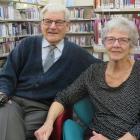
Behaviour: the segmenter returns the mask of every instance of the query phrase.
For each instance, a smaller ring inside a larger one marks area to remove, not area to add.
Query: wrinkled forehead
[[[65,19],[65,15],[64,11],[58,11],[60,12],[52,11],[46,11],[43,16],[43,18],[54,19],[52,20],[57,19],[63,19],[61,20]]]
[[[107,31],[105,36],[109,36],[118,37],[129,37],[129,31],[121,28],[109,28]]]
[[[124,29],[117,27],[119,28],[112,28],[108,29],[107,34],[107,36],[110,35],[114,36],[112,35],[119,35],[117,36],[121,35],[120,36],[128,37],[129,35],[129,31],[123,28]]]

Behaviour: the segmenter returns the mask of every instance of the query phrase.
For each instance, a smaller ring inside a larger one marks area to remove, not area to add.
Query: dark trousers
[[[6,104],[2,107],[0,107],[0,140],[26,140],[32,138],[30,137],[34,137],[34,131],[38,129],[44,122],[47,116],[49,106],[46,105],[39,102],[34,101],[18,97],[12,97],[14,98],[10,102]]]

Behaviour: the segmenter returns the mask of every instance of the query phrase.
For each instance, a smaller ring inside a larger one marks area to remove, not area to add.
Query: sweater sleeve
[[[14,48],[14,49],[9,55],[7,58],[7,59],[3,67],[0,72],[0,92],[2,92],[9,96],[11,96],[15,88],[16,88],[17,80],[21,66],[22,60],[21,62],[22,53],[21,55],[22,50],[20,49],[22,49],[24,45],[25,39],[20,42],[18,46]]]
[[[81,74],[72,84],[61,92],[58,93],[56,98],[55,101],[57,101],[64,105],[65,107],[68,106],[72,105],[79,100],[85,97],[86,96],[88,96],[88,78],[90,74],[90,71],[91,67],[89,67],[86,71]]]
[[[138,122],[129,132],[138,139],[140,139],[140,122]]]

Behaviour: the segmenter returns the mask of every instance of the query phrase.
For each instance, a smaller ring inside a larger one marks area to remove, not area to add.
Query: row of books
[[[82,47],[92,47],[94,43],[94,37],[91,35],[86,36],[80,35],[82,36],[68,36],[68,40],[72,41],[73,42],[74,42]],[[4,54],[11,52],[12,49],[17,46],[17,45],[20,41],[21,39],[19,40],[15,38],[5,38],[5,39],[3,43],[0,43],[0,57]]]
[[[40,0],[19,0],[22,2],[35,3],[36,3]]]
[[[82,22],[71,22],[70,24],[70,28],[69,32],[94,32],[93,23],[95,21],[85,21],[87,22],[84,21]]]
[[[0,36],[4,37],[17,36],[25,35],[38,34],[41,32],[40,29],[40,25],[36,23],[26,22],[19,23],[17,22],[15,23],[11,23],[3,24],[5,23],[0,23]]]
[[[15,38],[7,38],[9,39],[5,38],[5,42],[4,43],[0,43],[0,68],[2,68],[6,60],[6,59],[9,54],[16,46],[20,41],[16,41]]]
[[[0,43],[0,59],[2,57],[6,57],[9,53],[10,52],[20,43],[23,38],[18,39],[20,38],[5,38],[4,37],[3,42]]]
[[[85,0],[87,1],[81,0],[64,0],[65,3],[67,7],[80,6],[91,6],[92,5],[93,7],[93,1],[95,0]]]
[[[0,59],[0,70],[2,68],[6,60],[7,59]]]
[[[38,19],[36,20],[40,19],[40,12],[38,8],[30,8],[26,9],[20,10],[20,15],[21,19]]]
[[[7,36],[13,36],[29,34],[37,34],[41,32],[40,29],[40,25],[38,23],[34,22],[12,22],[14,23],[10,22],[12,23],[0,23],[0,36],[6,37]],[[94,31],[94,22],[96,21],[87,21],[89,22],[85,21],[87,22],[81,22],[75,23],[75,22],[70,24],[70,28],[69,33],[73,33],[78,32],[76,33],[81,33],[81,34],[86,32],[89,33],[93,33]]]
[[[12,51],[18,42],[17,42],[13,39],[8,39],[6,42],[2,43],[0,43],[0,56],[4,56],[2,55],[7,54]]]
[[[68,40],[69,40],[77,44],[78,45],[80,45],[82,47],[89,47],[93,46],[94,42],[94,36],[92,35],[82,36],[84,35],[76,36],[72,35],[74,36],[67,36]]]
[[[46,1],[44,0],[9,0],[9,2],[20,2],[33,3],[43,3],[41,2],[45,3],[44,2],[46,3]]]
[[[107,9],[114,9],[129,8],[140,8],[140,0],[96,0],[94,1],[95,5],[96,8]]]
[[[101,18],[96,19],[93,26],[94,27],[95,41],[96,44],[102,45],[102,40],[101,33],[102,29],[104,26],[104,25],[106,22],[107,21],[111,18],[114,17],[123,16],[127,17],[133,21],[134,21],[137,27],[139,33],[140,35],[140,16],[139,16],[136,14],[113,14],[111,15],[104,15],[99,17]],[[140,46],[140,39],[138,42],[138,46]]]
[[[77,18],[85,19],[89,19],[93,18],[93,8],[91,7],[80,7],[78,8],[71,8],[69,9],[70,13],[70,18],[73,19],[79,19]]]
[[[9,6],[0,5],[0,19],[11,19],[15,20],[20,19],[40,19],[40,12],[38,8],[29,8],[21,10],[16,10],[13,6],[9,5]]]

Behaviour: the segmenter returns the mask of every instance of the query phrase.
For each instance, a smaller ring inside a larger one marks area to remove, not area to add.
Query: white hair
[[[64,16],[65,20],[69,21],[69,11],[66,7],[65,5],[58,3],[50,3],[46,5],[41,11],[41,18],[43,19],[44,14],[48,11],[51,12],[59,12],[63,11],[65,14],[65,18]]]
[[[106,23],[102,31],[102,37],[103,41],[104,39],[108,33],[109,32],[114,29],[115,29],[126,32],[131,40],[130,47],[132,47],[132,48],[136,46],[137,46],[138,41],[139,37],[139,34],[136,26],[134,22],[124,17],[117,17],[113,18]]]

